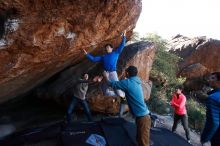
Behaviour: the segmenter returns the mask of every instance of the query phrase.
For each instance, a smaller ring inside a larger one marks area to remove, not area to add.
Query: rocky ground
[[[170,130],[172,129],[173,121],[173,120],[172,116],[168,115],[168,116],[157,115],[158,119],[156,126],[157,127],[162,127],[167,129]],[[194,146],[201,146],[200,139],[200,134],[196,132],[191,129],[190,130],[191,140],[191,144]],[[185,132],[181,124],[179,124],[177,129],[175,133],[185,139],[186,139],[185,136]],[[204,146],[211,146],[210,143],[208,143]]]

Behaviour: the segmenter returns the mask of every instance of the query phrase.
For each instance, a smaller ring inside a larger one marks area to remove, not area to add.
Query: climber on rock
[[[126,43],[126,31],[124,31],[122,37],[122,41],[120,45],[113,51],[113,47],[111,44],[107,44],[106,43],[105,48],[107,52],[107,53],[101,56],[92,56],[91,54],[87,53],[87,51],[83,49],[84,52],[87,58],[93,62],[102,62],[103,64],[103,68],[105,73],[107,74],[108,80],[113,81],[118,81],[118,76],[116,70],[118,69],[116,68],[118,59]],[[120,90],[115,90],[117,91],[111,90],[111,89],[105,82],[102,86],[102,90],[104,95],[107,96],[116,96],[125,97],[125,96],[124,92]]]

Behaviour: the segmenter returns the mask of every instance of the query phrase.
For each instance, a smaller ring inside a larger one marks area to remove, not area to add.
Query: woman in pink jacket
[[[177,87],[176,92],[177,93],[174,93],[171,103],[172,107],[173,107],[175,112],[174,117],[174,121],[172,129],[172,131],[173,133],[176,129],[179,121],[181,120],[181,122],[185,131],[186,137],[189,144],[190,142],[190,135],[188,125],[188,118],[186,108],[186,98],[184,94],[182,92],[183,88],[184,87],[181,86]]]

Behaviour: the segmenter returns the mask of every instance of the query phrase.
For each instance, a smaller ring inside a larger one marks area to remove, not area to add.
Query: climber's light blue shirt
[[[126,97],[131,113],[136,117],[140,117],[145,116],[149,114],[149,111],[147,106],[144,100],[143,90],[142,87],[142,83],[139,77],[135,76],[124,80],[118,81],[109,82],[109,85],[114,88],[116,89],[120,89],[125,92]]]

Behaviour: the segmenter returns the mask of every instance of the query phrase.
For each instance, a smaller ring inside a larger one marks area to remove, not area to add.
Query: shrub
[[[189,126],[194,129],[201,132],[204,126],[205,120],[206,111],[204,106],[193,99],[189,99],[187,102],[187,109],[189,120]]]
[[[180,58],[176,55],[172,53],[169,52],[167,46],[167,41],[156,34],[147,34],[146,37],[140,39],[154,42],[157,48],[152,69],[150,73],[150,78],[153,82],[152,92],[151,93],[151,97],[149,101],[149,106],[151,111],[161,114],[167,114],[170,112],[171,108],[168,103],[170,100],[172,96],[175,86],[181,84],[176,76],[177,66],[177,62],[178,62]]]
[[[148,105],[151,111],[159,114],[166,114],[170,113],[170,109],[171,110],[167,100],[168,99],[164,97],[163,98],[164,94],[160,92],[158,92],[158,90],[155,86],[154,84],[152,87],[151,97],[148,102]]]

